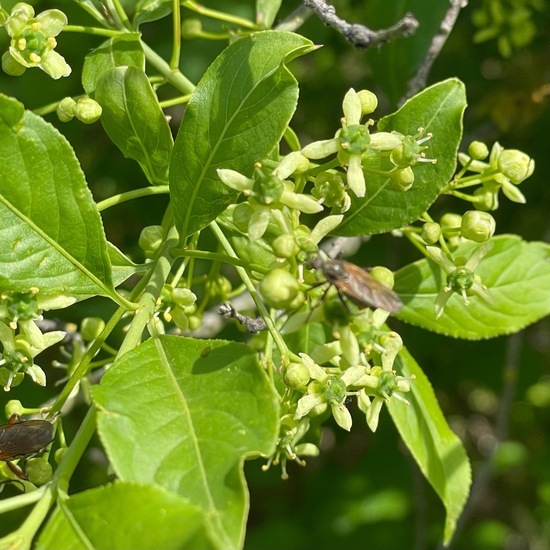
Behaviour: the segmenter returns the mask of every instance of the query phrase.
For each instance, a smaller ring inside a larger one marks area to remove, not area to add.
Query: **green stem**
[[[258,28],[256,24],[242,18],[207,8],[191,0],[187,0],[182,2],[183,7],[200,14],[204,16],[230,23],[253,30],[257,30]]]
[[[169,185],[160,185],[158,186],[152,186],[138,189],[114,195],[104,200],[97,203],[97,207],[100,212],[106,209],[133,199],[160,194],[169,194]]]
[[[269,331],[274,341],[278,348],[282,358],[286,359],[292,354],[281,336],[261,299],[256,290],[245,268],[240,266],[234,266],[241,279],[247,288],[256,305],[260,314],[264,320]],[[210,226],[214,234],[224,249],[227,255],[233,258],[238,259],[238,258],[230,243],[217,223],[213,221]]]
[[[256,264],[252,264],[241,259],[235,256],[235,257],[224,254],[216,253],[205,251],[181,248],[173,248],[171,252],[173,256],[178,257],[178,256],[198,258],[212,261],[216,261],[245,268],[249,271],[256,271],[263,274],[267,274],[270,270],[263,266]]]
[[[183,75],[179,70],[171,69],[168,63],[145,43],[142,40],[142,46],[146,57],[150,64],[170,83],[183,94],[191,94],[195,88],[194,84]]]
[[[92,35],[108,37],[115,37],[123,34],[123,31],[117,30],[94,27],[77,25],[68,25],[63,28],[63,32],[71,32],[84,33]]]
[[[173,45],[172,56],[170,62],[170,66],[172,70],[178,69],[180,60],[181,46],[181,23],[180,4],[180,0],[173,0],[172,4],[173,12],[172,16],[173,26]]]
[[[177,230],[172,224],[167,230],[166,238],[163,246],[157,258],[150,278],[139,302],[140,309],[133,320],[117,355],[120,356],[127,351],[136,347],[141,341],[144,330],[147,324],[154,314],[156,302],[171,270],[174,259],[171,255],[171,249],[178,243],[179,237]],[[171,216],[166,217],[164,226],[168,225],[166,222]]]

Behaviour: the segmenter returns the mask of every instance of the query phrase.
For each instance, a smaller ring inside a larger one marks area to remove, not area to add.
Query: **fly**
[[[24,463],[29,459],[42,452],[50,444],[54,437],[54,427],[51,422],[44,420],[23,420],[21,416],[15,414],[10,417],[8,424],[0,426],[0,460],[5,461],[12,472],[21,479],[26,480],[27,476]],[[12,464],[11,460],[23,459],[23,464],[21,469]]]
[[[359,307],[381,308],[390,313],[398,313],[403,307],[402,301],[395,292],[376,279],[366,270],[350,262],[332,259],[326,260],[318,256],[308,261],[314,269],[320,269],[328,282],[335,287],[344,304],[343,295]]]

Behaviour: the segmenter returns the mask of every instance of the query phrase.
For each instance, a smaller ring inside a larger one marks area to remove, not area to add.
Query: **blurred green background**
[[[550,321],[545,319],[514,336],[479,342],[457,341],[393,321],[393,326],[430,379],[451,426],[463,440],[473,464],[475,485],[479,490],[451,547],[459,550],[550,550]],[[282,481],[276,468],[262,473],[259,459],[245,466],[252,496],[247,550],[331,550],[340,548],[381,550],[437,548],[442,536],[444,511],[440,501],[421,476],[384,411],[377,434],[372,435],[357,414],[351,435],[329,426],[323,432],[321,457],[309,460],[307,468],[289,465],[290,480]],[[433,67],[428,84],[455,76],[465,81],[469,104],[465,118],[464,147],[474,138],[525,151],[536,160],[536,173],[521,186],[528,203],[520,206],[503,199],[495,214],[498,233],[516,232],[527,240],[550,241],[550,146],[546,132],[550,131],[550,4],[542,0],[471,0]],[[393,110],[419,64],[448,4],[441,0],[333,0],[340,16],[375,29],[392,24],[407,11],[413,12],[422,23],[416,35],[368,52],[355,51],[343,38],[311,16],[299,31],[323,48],[292,63],[291,68],[300,83],[300,102],[292,125],[304,143],[333,136],[341,116],[341,98],[350,87],[371,89],[380,96],[379,117]],[[75,148],[96,201],[146,184],[135,162],[123,158],[107,138],[100,124],[87,127],[76,121],[63,124],[53,114],[45,117],[63,132]],[[72,76],[55,82],[39,70],[29,70],[21,79],[0,74],[0,92],[17,97],[31,110],[67,96],[83,93],[79,79],[84,55],[101,42],[100,38],[65,32],[58,39],[58,50],[73,68]],[[143,259],[136,242],[143,226],[158,224],[168,200],[164,196],[142,199],[107,210],[103,216],[108,238],[137,261]],[[379,235],[368,242],[354,260],[361,265],[385,264],[395,269],[418,258],[406,241]],[[198,40],[183,43],[182,70],[194,83],[226,43]],[[80,490],[105,480],[99,443],[95,441],[74,479],[72,490]],[[165,58],[170,57],[170,18],[142,26],[144,39]],[[54,7],[66,11],[71,24],[94,24],[75,3],[67,1],[33,3],[37,12]],[[72,321],[93,314],[108,315],[110,306],[104,299],[81,303],[63,314]],[[0,400],[21,399],[28,405],[44,402],[44,392],[26,381]],[[205,1],[205,5],[253,19],[254,1]],[[465,204],[444,196],[433,209],[434,218],[447,211],[467,209]],[[167,110],[175,133],[182,117],[182,106]],[[300,5],[300,1],[284,0],[279,21]],[[16,514],[0,526],[0,535],[11,530],[18,520]],[[220,31],[219,21],[203,20],[205,30]],[[79,426],[75,415],[66,427],[69,437]],[[0,46],[4,52],[8,43],[6,33],[0,30]],[[175,96],[166,86],[158,93],[165,99]],[[48,369],[49,382],[56,380],[56,373]],[[47,368],[51,357],[39,362]],[[491,453],[501,439],[496,455]],[[182,9],[184,16],[196,16]]]

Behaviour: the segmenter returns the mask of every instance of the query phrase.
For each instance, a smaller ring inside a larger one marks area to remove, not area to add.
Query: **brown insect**
[[[52,423],[46,420],[23,420],[21,416],[15,414],[10,417],[8,424],[0,426],[0,460],[5,461],[12,472],[21,479],[26,480],[27,476],[25,465],[26,460],[42,452],[54,438],[54,427]],[[17,459],[22,459],[23,464],[19,468],[10,462]]]
[[[321,270],[328,282],[335,287],[341,300],[349,311],[344,296],[361,308],[369,307],[374,308],[380,308],[391,313],[397,313],[402,309],[403,303],[397,294],[376,279],[366,270],[350,262],[332,259],[326,260],[318,256],[308,261],[312,268]]]

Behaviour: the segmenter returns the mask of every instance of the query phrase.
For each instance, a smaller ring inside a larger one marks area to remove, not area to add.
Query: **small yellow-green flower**
[[[35,13],[33,7],[24,3],[17,3],[12,10],[4,25],[11,39],[9,51],[4,53],[2,60],[2,65],[5,72],[12,75],[20,75],[26,68],[39,67],[54,79],[58,79],[71,74],[71,68],[60,54],[55,51],[57,44],[56,37],[68,23],[65,13],[55,9],[45,11],[34,17]]]
[[[295,192],[293,183],[286,179],[301,167],[304,157],[298,152],[293,152],[286,156],[274,170],[269,175],[265,175],[258,164],[253,179],[247,177],[233,170],[227,169],[217,169],[218,175],[223,183],[229,187],[249,197],[249,203],[251,210],[248,222],[248,234],[251,241],[257,240],[263,236],[270,222],[272,209],[279,209],[284,206],[309,214],[317,213],[323,211],[323,206],[310,195]]]

